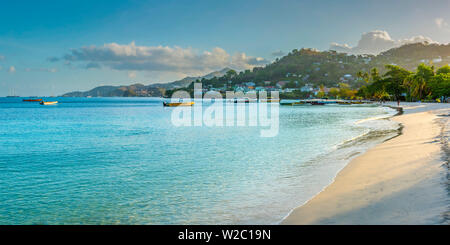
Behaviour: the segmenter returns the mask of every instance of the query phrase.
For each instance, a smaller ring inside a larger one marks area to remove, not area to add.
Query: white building
[[[313,86],[310,84],[305,84],[304,86],[300,88],[300,91],[305,92],[310,92],[314,90]]]

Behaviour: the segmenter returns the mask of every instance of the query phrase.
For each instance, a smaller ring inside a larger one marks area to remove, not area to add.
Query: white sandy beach
[[[450,110],[448,109],[403,114],[392,119],[401,123],[403,127],[401,135],[378,145],[352,160],[336,177],[334,182],[305,204],[296,208],[281,224],[438,224],[447,223],[448,208],[450,201],[447,188],[447,169],[444,164],[442,148],[440,141],[442,126],[448,124],[448,118],[437,115],[448,114]],[[404,107],[405,111],[418,107]]]

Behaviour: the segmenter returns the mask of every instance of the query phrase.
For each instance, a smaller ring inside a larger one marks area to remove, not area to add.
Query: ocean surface
[[[353,105],[297,106],[279,106],[279,134],[274,137],[260,137],[261,126],[207,127],[176,127],[172,124],[171,117],[174,108],[163,107],[160,98],[55,98],[61,103],[53,106],[42,106],[36,103],[24,103],[21,98],[0,98],[0,224],[277,224],[294,208],[304,203],[330,184],[335,176],[350,160],[370,147],[397,134],[399,125],[386,118],[396,114],[395,110],[386,107]],[[232,106],[249,107],[244,104]]]

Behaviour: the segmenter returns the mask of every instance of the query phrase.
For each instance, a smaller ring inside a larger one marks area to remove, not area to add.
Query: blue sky
[[[0,96],[8,95],[13,88],[18,95],[56,95],[75,90],[87,90],[99,85],[110,84],[114,85],[140,83],[170,82],[188,75],[199,75],[228,66],[237,69],[246,69],[267,63],[277,57],[272,55],[278,51],[286,53],[295,48],[310,47],[326,51],[332,43],[338,43],[337,47],[350,52],[377,52],[387,45],[399,45],[414,37],[421,36],[418,40],[426,39],[441,43],[450,43],[450,1],[417,1],[413,0],[395,1],[271,1],[267,0],[251,1],[180,1],[103,1],[99,0],[93,1],[44,1],[4,1],[0,10]],[[361,35],[371,32],[364,37],[377,42],[383,42],[379,49],[371,50],[362,42],[358,45]],[[384,32],[373,33],[376,29]]]

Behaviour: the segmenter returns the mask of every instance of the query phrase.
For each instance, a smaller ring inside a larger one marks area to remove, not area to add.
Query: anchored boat
[[[295,102],[291,105],[294,106],[304,105],[308,105],[310,104],[302,101],[298,101],[300,102]]]
[[[311,100],[311,105],[325,105],[325,103],[324,102],[312,101]]]
[[[58,104],[58,101],[41,101],[40,104],[43,105],[53,105]]]
[[[43,100],[41,99],[23,99],[23,102],[40,102]]]
[[[246,97],[242,98],[235,98],[232,100],[234,104],[235,103],[250,103],[257,102],[257,100],[255,99],[253,99]]]
[[[342,105],[351,105],[352,103],[351,102],[343,101],[338,101],[337,104]]]
[[[310,105],[310,103],[300,102],[280,102],[280,105],[296,106],[306,105]]]
[[[260,102],[273,103],[279,103],[280,101],[280,99],[278,98],[269,97],[266,99],[260,99]]]
[[[169,107],[184,106],[193,106],[194,104],[194,102],[170,102],[172,103],[168,102],[170,103],[166,102],[163,102],[163,106]]]

